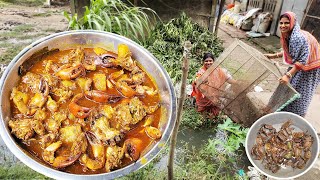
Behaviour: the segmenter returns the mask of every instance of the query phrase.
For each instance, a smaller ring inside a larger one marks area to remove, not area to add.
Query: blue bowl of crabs
[[[33,43],[21,51],[11,62],[2,76],[0,88],[1,94],[1,121],[0,130],[2,139],[14,155],[29,167],[49,177],[57,179],[111,179],[122,176],[139,169],[151,161],[165,145],[168,140],[173,129],[176,118],[176,100],[172,84],[167,73],[154,56],[145,49],[131,40],[116,34],[98,31],[85,30],[83,31],[70,31],[58,33],[41,39]]]

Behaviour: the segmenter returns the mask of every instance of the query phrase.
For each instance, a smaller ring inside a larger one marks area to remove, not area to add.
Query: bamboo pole
[[[185,99],[185,95],[187,78],[189,69],[189,60],[188,56],[189,56],[192,45],[191,45],[190,41],[186,41],[184,44],[183,62],[182,67],[182,81],[180,91],[180,97],[178,97],[178,102],[177,119],[174,126],[173,133],[171,139],[169,156],[168,163],[168,180],[173,180],[173,178],[174,152],[176,145],[176,141],[179,127],[182,115],[183,106]]]

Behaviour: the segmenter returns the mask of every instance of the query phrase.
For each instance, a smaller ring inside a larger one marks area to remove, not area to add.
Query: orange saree
[[[195,97],[196,101],[197,111],[200,112],[207,112],[213,116],[217,116],[221,110],[219,104],[219,95],[221,87],[223,87],[224,83],[227,81],[228,77],[226,71],[224,71],[224,69],[217,67],[208,77],[208,84],[207,86],[203,86],[202,90],[208,97],[202,94],[200,90],[196,87],[196,83],[194,81],[192,85],[193,86],[193,90],[191,94],[191,96]],[[197,72],[196,76],[196,80],[203,75],[203,73],[207,70],[203,67]]]

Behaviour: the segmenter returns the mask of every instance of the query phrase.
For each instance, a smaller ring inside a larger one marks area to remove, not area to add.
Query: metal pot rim
[[[111,179],[119,177],[130,173],[139,169],[143,167],[153,159],[160,151],[168,141],[173,129],[175,123],[176,115],[176,99],[174,89],[169,76],[166,71],[155,57],[149,52],[144,48],[133,41],[125,37],[112,33],[102,31],[92,30],[78,30],[74,31],[66,31],[58,33],[53,34],[42,38],[34,42],[30,45],[24,48],[10,63],[7,67],[2,76],[0,82],[0,94],[2,94],[4,87],[4,83],[7,78],[9,73],[14,66],[21,58],[24,55],[33,48],[44,42],[57,37],[67,35],[88,34],[107,35],[105,36],[115,37],[120,40],[126,43],[130,43],[138,47],[142,51],[152,58],[158,66],[157,66],[163,74],[165,79],[168,83],[168,87],[170,94],[170,107],[171,113],[168,117],[168,123],[164,131],[161,139],[142,157],[136,162],[117,170],[107,173],[87,175],[83,175],[73,174],[56,170],[42,164],[38,162],[34,159],[25,154],[23,150],[19,147],[11,136],[11,133],[7,131],[2,111],[2,108],[0,111],[0,116],[1,120],[0,125],[0,133],[3,140],[7,146],[16,157],[29,167],[38,172],[55,179],[100,179],[102,178],[107,179]],[[0,104],[1,109],[3,104],[1,99]]]

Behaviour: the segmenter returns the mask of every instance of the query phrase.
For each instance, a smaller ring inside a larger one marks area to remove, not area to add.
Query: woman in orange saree
[[[205,94],[210,94],[210,99],[202,94],[199,89],[196,88],[196,86],[195,81],[204,74],[205,71],[213,64],[214,60],[214,56],[210,53],[205,53],[203,59],[203,65],[196,74],[196,78],[192,85],[193,89],[191,96],[195,97],[196,101],[197,111],[200,112],[206,112],[210,114],[210,116],[217,116],[220,112],[220,108],[219,101],[220,103],[219,97],[219,93],[220,89],[224,84],[226,82],[230,83],[234,83],[235,82],[228,73],[226,69],[218,67],[208,76],[208,81],[210,81],[210,87],[203,89],[207,93]]]

